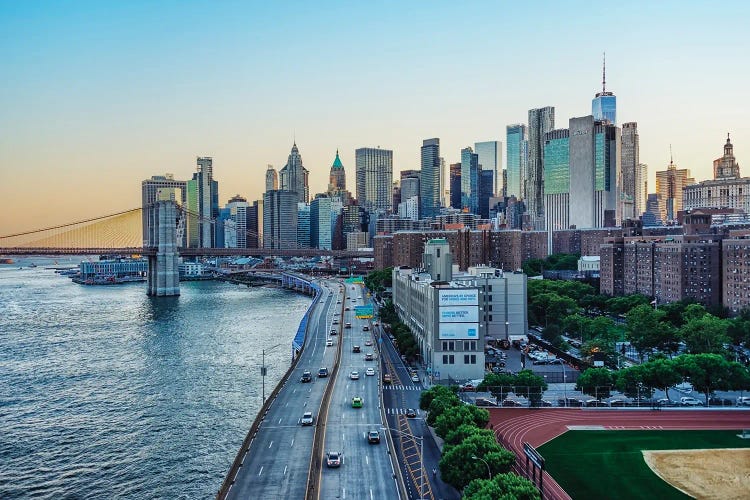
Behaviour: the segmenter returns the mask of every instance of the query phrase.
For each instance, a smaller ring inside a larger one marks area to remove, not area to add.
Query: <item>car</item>
[[[374,326],[376,327],[380,325],[379,324],[378,322],[374,322],[373,325]]]
[[[337,302],[337,304],[341,304],[341,300],[337,300],[336,304]]]
[[[352,408],[362,408],[363,406],[363,401],[361,397],[356,396],[352,398],[351,404]]]
[[[320,378],[327,377],[329,374],[327,367],[323,367],[319,369],[318,376]]]
[[[476,391],[476,386],[471,383],[466,383],[462,385],[461,385],[459,389],[463,392],[472,392]]]
[[[326,458],[326,463],[327,467],[331,468],[335,468],[340,467],[343,461],[342,454],[341,452],[332,452],[328,451]]]
[[[334,325],[340,324],[338,323],[340,322],[336,319],[334,319],[332,323]]]
[[[411,377],[412,382],[418,383],[421,382],[421,381],[418,375],[414,374]]]
[[[693,397],[681,397],[680,400],[680,405],[683,406],[703,406],[702,402]]]
[[[367,346],[372,346],[372,341],[370,340],[366,340],[364,345]]]
[[[332,339],[328,339],[326,342],[326,346],[333,346],[333,341]]]
[[[355,353],[360,353],[360,346],[356,345],[355,344],[352,348],[352,352]]]
[[[306,370],[304,370],[302,375],[300,381],[304,383],[311,382],[312,380],[311,372]]]
[[[750,397],[747,397],[743,396],[741,397],[737,397],[737,398],[736,402],[737,406],[750,406]]]
[[[349,376],[351,380],[358,380],[359,378],[359,372],[357,371],[352,371]]]
[[[375,375],[375,371],[372,367],[366,369],[365,374],[367,376],[373,376]]]
[[[548,364],[552,365],[553,364],[559,364],[561,365],[565,363],[565,361],[561,358],[553,358],[548,361]]]
[[[389,385],[392,383],[392,379],[390,374],[389,373],[385,373],[384,375],[383,373],[383,384],[385,385]]]
[[[301,425],[304,426],[311,426],[313,425],[314,419],[312,412],[305,412],[300,420]]]
[[[350,311],[350,307],[346,306],[348,307],[345,307],[345,311]]]
[[[525,406],[523,402],[513,399],[507,398],[502,402],[501,406],[504,407],[523,407]]]
[[[365,361],[371,361],[375,358],[374,357],[373,353],[369,353],[369,352],[365,354]]]
[[[351,323],[346,323],[345,326],[346,329],[350,329],[351,327]]]
[[[491,407],[497,406],[497,404],[491,400],[486,398],[478,398],[474,401],[476,406]]]
[[[362,330],[365,331],[369,331],[369,327],[366,325],[364,326],[363,326]]]
[[[376,430],[372,430],[368,432],[367,436],[367,440],[369,444],[379,444],[380,442],[380,436],[378,431]]]
[[[333,329],[330,331],[330,335],[334,336],[337,335],[337,330],[335,329]]]
[[[417,417],[417,413],[415,409],[411,408],[408,408],[406,411],[406,417],[409,418],[415,418]]]
[[[719,396],[712,396],[709,400],[709,405],[712,406],[734,406],[735,402],[731,399],[718,397]]]
[[[663,398],[656,400],[655,405],[658,406],[676,406],[676,402],[671,400],[667,398]]]

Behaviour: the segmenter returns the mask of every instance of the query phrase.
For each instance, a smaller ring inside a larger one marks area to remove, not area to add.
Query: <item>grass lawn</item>
[[[567,432],[537,449],[545,460],[546,469],[573,499],[631,499],[656,498],[663,500],[690,498],[659,478],[644,461],[641,450],[701,449],[724,448],[744,448],[750,445],[749,441],[737,438],[738,431],[681,431],[666,430],[628,431],[607,431],[577,430]]]

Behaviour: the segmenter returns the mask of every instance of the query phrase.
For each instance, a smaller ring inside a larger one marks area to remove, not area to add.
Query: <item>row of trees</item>
[[[387,288],[392,286],[392,266],[384,269],[372,271],[365,277],[363,279],[365,286],[372,292],[378,295],[382,294],[385,290]]]
[[[554,254],[544,259],[529,259],[523,262],[522,269],[527,276],[537,276],[543,274],[543,270],[573,270],[577,269],[577,263],[580,257],[578,254]]]
[[[445,440],[439,465],[442,477],[445,481],[463,492],[463,499],[477,500],[506,498],[511,499],[540,500],[539,492],[531,482],[509,472],[515,460],[515,455],[498,444],[492,430],[485,428],[489,420],[489,412],[472,405],[465,405],[456,395],[457,387],[434,386],[422,393],[420,399],[420,408],[428,412],[427,424],[435,428],[436,434]]]
[[[389,333],[393,335],[395,339],[396,346],[400,353],[406,357],[409,361],[413,361],[419,355],[419,347],[413,334],[407,325],[400,321],[392,301],[388,299],[385,304],[379,311],[379,318]]]
[[[750,390],[750,376],[747,369],[742,364],[728,360],[719,354],[684,354],[671,359],[664,357],[653,359],[645,363],[614,372],[604,368],[590,368],[584,371],[577,380],[576,389],[600,399],[610,397],[611,388],[615,387],[629,397],[651,397],[655,389],[661,389],[668,393],[667,389],[684,381],[689,383],[698,391],[704,394],[707,402],[715,390]]]
[[[544,378],[534,374],[532,370],[523,370],[515,374],[507,373],[488,373],[476,389],[482,391],[488,390],[491,394],[501,402],[511,391],[517,396],[523,396],[530,400],[531,406],[535,407],[540,405],[544,391],[546,391],[548,386]]]

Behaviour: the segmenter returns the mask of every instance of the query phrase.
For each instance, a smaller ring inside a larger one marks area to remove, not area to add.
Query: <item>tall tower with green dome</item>
[[[329,194],[332,194],[346,190],[346,176],[344,167],[340,159],[338,149],[334,160],[330,170],[329,184],[328,189]]]

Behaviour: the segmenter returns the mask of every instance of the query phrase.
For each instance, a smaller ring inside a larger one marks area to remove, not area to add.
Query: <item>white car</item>
[[[419,375],[415,374],[411,376],[411,378],[412,382],[419,383],[420,381]]]
[[[326,342],[326,346],[333,346],[333,341],[332,339],[328,339]]]
[[[358,371],[352,371],[350,374],[350,379],[353,380],[357,380],[359,379],[359,375]]]
[[[367,377],[368,376],[374,376],[375,374],[375,372],[373,368],[367,368],[365,373]]]
[[[683,406],[703,406],[702,402],[693,397],[681,397],[680,400],[680,404]]]
[[[313,417],[312,412],[305,412],[302,417],[300,423],[301,421],[301,425],[305,426],[309,426],[313,425],[314,418]]]

